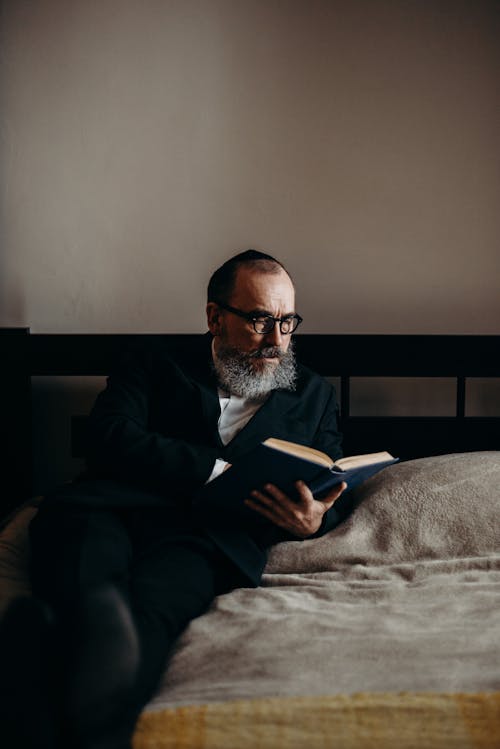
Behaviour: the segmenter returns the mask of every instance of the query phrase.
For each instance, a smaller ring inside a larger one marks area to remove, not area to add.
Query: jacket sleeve
[[[90,415],[87,434],[87,464],[92,474],[129,482],[167,495],[174,488],[182,494],[189,495],[203,484],[210,474],[217,456],[217,448],[169,436],[169,424],[160,432],[150,429],[151,396],[155,376],[153,356],[144,351],[142,356],[128,357],[120,368],[108,378],[106,389],[100,394]],[[176,398],[175,366],[171,364],[170,373],[166,371],[164,385],[168,397]]]
[[[339,412],[335,389],[332,384],[328,398],[311,446],[327,454],[334,461],[342,457],[342,435],[339,429]]]

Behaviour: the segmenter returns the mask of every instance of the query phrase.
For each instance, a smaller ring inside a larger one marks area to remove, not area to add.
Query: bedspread
[[[429,458],[396,465],[379,474],[358,491],[355,510],[346,522],[320,539],[283,543],[272,549],[260,589],[240,589],[216,599],[209,611],[192,623],[179,642],[161,689],[149,707],[156,709],[176,705],[262,697],[337,694],[371,691],[414,691],[469,692],[500,689],[500,453],[473,453]]]
[[[217,598],[205,615],[193,620],[178,642],[160,688],[140,719],[134,739],[134,749],[232,749],[331,748],[339,749],[390,748],[493,749],[500,746],[500,452],[479,452],[414,460],[390,467],[356,490],[354,511],[342,525],[319,539],[279,544],[271,550],[261,588],[237,590]],[[15,552],[13,566],[0,557],[1,601],[27,587],[25,528],[27,520],[18,518],[0,538],[0,547]]]

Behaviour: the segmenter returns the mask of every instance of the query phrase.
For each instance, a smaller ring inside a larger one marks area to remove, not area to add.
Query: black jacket
[[[296,391],[275,391],[241,431],[226,447],[221,443],[217,428],[220,411],[216,382],[212,366],[211,337],[208,333],[189,351],[166,352],[160,337],[150,340],[128,356],[108,379],[106,389],[98,396],[89,420],[87,459],[90,479],[76,487],[77,498],[101,506],[143,506],[174,505],[186,508],[191,506],[191,498],[206,482],[218,457],[233,463],[258,443],[272,436],[309,445],[325,452],[335,459],[341,456],[341,439],[337,426],[337,408],[334,388],[324,379],[299,364]],[[267,545],[293,537],[268,523],[259,530],[226,525],[214,518],[203,523],[209,534],[246,575],[252,584],[258,584],[265,562]],[[338,509],[332,508],[325,516],[318,536],[333,527],[342,519]]]

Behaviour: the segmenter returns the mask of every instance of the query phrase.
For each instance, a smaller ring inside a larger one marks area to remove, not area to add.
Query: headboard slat
[[[471,418],[465,416],[466,377],[500,377],[500,336],[298,334],[294,339],[298,356],[303,363],[325,376],[341,378],[341,426],[345,436],[344,446],[347,454],[387,449],[403,459],[446,452],[500,449],[500,417]],[[2,348],[2,367],[0,373],[4,442],[8,444],[3,475],[3,497],[0,503],[0,516],[27,498],[31,490],[32,457],[31,452],[31,376],[36,375],[107,375],[120,353],[138,339],[161,334],[31,334],[27,328],[0,329],[0,344]],[[350,377],[362,377],[454,377],[457,383],[456,417],[351,417]],[[200,334],[167,334],[162,336],[165,346],[173,351],[179,348],[187,351]],[[74,449],[78,451],[78,434],[73,439]]]

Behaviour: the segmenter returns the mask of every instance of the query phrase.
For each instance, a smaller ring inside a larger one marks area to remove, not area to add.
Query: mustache
[[[257,350],[249,354],[249,358],[277,358],[282,359],[286,356],[286,352],[276,346],[269,346]]]

